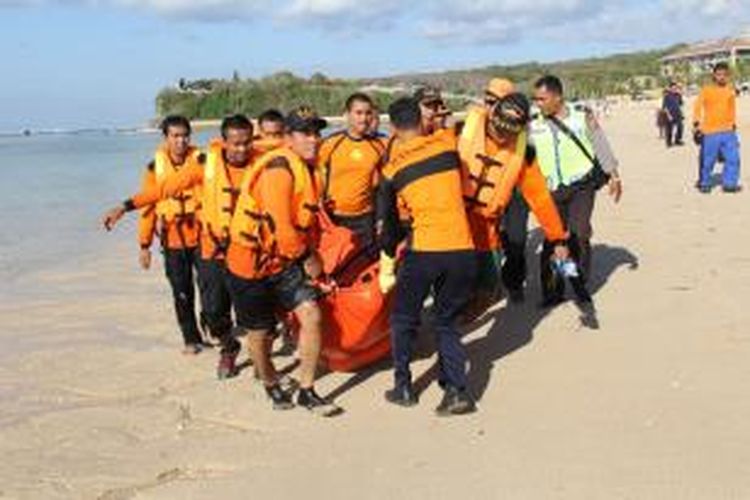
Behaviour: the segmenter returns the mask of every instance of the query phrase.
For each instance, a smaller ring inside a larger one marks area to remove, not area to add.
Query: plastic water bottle
[[[563,260],[555,260],[554,265],[555,271],[560,275],[564,277],[571,278],[575,278],[579,277],[579,271],[576,263],[571,259],[567,259]]]

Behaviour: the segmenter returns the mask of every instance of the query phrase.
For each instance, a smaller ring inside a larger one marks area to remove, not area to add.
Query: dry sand
[[[216,498],[389,498],[750,499],[750,252],[750,193],[698,195],[692,187],[696,172],[695,147],[665,150],[653,127],[653,102],[617,109],[604,122],[622,162],[627,193],[619,207],[600,195],[595,220],[595,290],[602,328],[596,332],[581,327],[573,304],[542,314],[532,303],[519,307],[499,306],[494,315],[467,337],[473,391],[480,397],[480,412],[468,417],[443,420],[431,414],[441,395],[434,381],[434,356],[415,363],[414,370],[424,391],[419,408],[406,410],[389,406],[381,399],[392,378],[386,369],[356,377],[340,374],[325,376],[318,385],[322,393],[335,393],[347,414],[325,421],[300,410],[275,414],[248,371],[228,383],[214,380],[215,353],[189,358],[181,356],[164,278],[158,273],[137,273],[132,242],[122,242],[115,251],[74,272],[35,275],[39,283],[65,284],[67,296],[30,297],[0,306],[3,342],[21,334],[33,349],[0,357],[0,498],[75,498],[129,499]],[[750,99],[741,100],[742,123],[750,123]],[[744,165],[750,165],[750,149],[744,148]],[[528,296],[537,299],[535,284]]]

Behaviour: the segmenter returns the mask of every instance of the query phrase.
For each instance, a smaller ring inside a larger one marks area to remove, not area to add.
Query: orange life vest
[[[315,180],[306,163],[297,155],[288,148],[280,148],[267,153],[260,158],[244,175],[240,189],[240,194],[234,216],[231,221],[231,238],[233,243],[251,249],[255,257],[256,272],[261,273],[279,258],[275,233],[276,224],[271,215],[264,208],[261,201],[256,199],[252,194],[255,186],[267,165],[272,161],[282,158],[286,159],[293,177],[294,187],[292,202],[292,212],[294,227],[299,231],[307,234],[315,225],[318,206],[318,194]]]
[[[204,169],[204,176],[202,197],[201,218],[203,228],[220,247],[228,244],[232,219],[232,215],[234,211],[234,202],[237,190],[232,186],[223,153],[223,144],[221,140],[215,140],[210,143]]]
[[[457,145],[463,167],[462,171],[464,200],[469,210],[486,217],[496,217],[502,213],[509,202],[514,188],[524,165],[527,142],[525,131],[519,135],[515,154],[509,162],[503,163],[496,158],[487,155],[486,147],[487,135],[486,130],[487,112],[484,108],[476,107],[470,110]]]
[[[169,223],[178,220],[195,217],[200,207],[198,200],[200,195],[193,189],[188,189],[176,196],[157,203],[155,209],[157,215],[162,222]],[[154,165],[154,172],[157,183],[162,183],[166,178],[175,174],[178,170],[173,163],[165,147],[161,147],[155,152]],[[191,148],[186,158],[184,166],[187,166],[191,162],[200,162],[201,152],[196,148]]]

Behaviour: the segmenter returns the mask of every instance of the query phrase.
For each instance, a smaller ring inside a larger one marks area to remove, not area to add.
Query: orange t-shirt
[[[736,124],[736,94],[732,84],[722,87],[714,84],[704,87],[697,98],[694,105],[694,122],[697,122],[701,131],[705,134],[709,134],[732,131]]]
[[[358,139],[352,138],[347,132],[343,131],[328,137],[322,144],[318,157],[319,175],[324,184],[324,198],[326,198],[333,213],[342,216],[355,216],[371,213],[374,209],[374,192],[378,173],[386,147],[380,139],[369,137]]]
[[[406,141],[398,141],[393,146],[388,163],[383,169],[383,176],[394,184],[398,198],[407,212],[411,223],[411,241],[413,250],[423,252],[439,252],[468,250],[475,249],[463,201],[460,167],[455,134],[451,134],[446,131],[439,131],[431,135],[419,137]]]

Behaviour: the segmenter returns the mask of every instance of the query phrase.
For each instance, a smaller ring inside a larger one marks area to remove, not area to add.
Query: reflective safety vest
[[[532,141],[536,149],[540,167],[547,181],[548,187],[552,192],[562,186],[569,186],[586,176],[593,169],[593,164],[577,144],[548,119],[540,115],[532,121],[530,128]],[[592,158],[595,156],[593,146],[588,137],[587,113],[567,105],[567,116],[560,120],[577,136]]]
[[[508,204],[524,165],[527,144],[525,132],[519,134],[516,146],[516,154],[512,156],[510,161],[502,162],[497,158],[487,155],[486,146],[487,137],[486,128],[488,112],[484,108],[474,107],[469,112],[459,139],[458,148],[462,164],[462,181],[464,200],[468,210],[486,217],[498,217]]]
[[[174,221],[192,217],[196,215],[200,206],[198,200],[200,195],[193,189],[189,189],[184,191],[178,195],[157,203],[155,209],[157,215],[161,221],[169,223]],[[154,172],[157,183],[163,183],[167,177],[174,175],[179,170],[172,162],[166,149],[162,147],[157,150],[154,160]],[[195,148],[191,148],[186,158],[184,166],[186,166],[192,162],[200,162],[201,152]]]
[[[232,186],[223,153],[223,143],[219,140],[214,140],[209,146],[204,172],[202,195],[201,219],[203,228],[219,247],[225,247],[229,241],[231,222],[238,190]]]
[[[240,189],[240,194],[234,216],[231,222],[231,233],[232,243],[251,249],[255,257],[255,268],[257,273],[263,273],[266,268],[281,257],[278,252],[276,237],[276,221],[264,208],[261,200],[256,199],[253,193],[260,178],[269,163],[280,158],[286,159],[293,177],[294,187],[292,201],[292,216],[295,229],[306,235],[315,225],[318,208],[318,192],[315,180],[306,163],[297,155],[287,148],[281,148],[265,154],[244,174]]]

